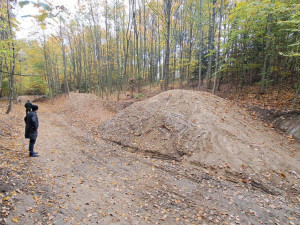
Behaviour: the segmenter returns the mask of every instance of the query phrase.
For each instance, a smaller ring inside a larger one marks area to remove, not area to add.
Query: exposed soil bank
[[[283,132],[287,135],[297,140],[300,140],[300,111],[291,110],[289,111],[285,111],[270,109],[263,109],[257,106],[254,106],[249,108],[249,110],[254,112],[257,113],[258,117],[263,120],[269,123],[273,124],[273,126]]]

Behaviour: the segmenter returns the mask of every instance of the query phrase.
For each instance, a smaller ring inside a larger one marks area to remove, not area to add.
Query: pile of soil
[[[264,127],[262,123],[253,119],[246,110],[237,106],[232,102],[204,92],[180,90],[172,90],[158,95],[145,101],[135,103],[122,111],[108,121],[101,125],[99,129],[103,139],[111,141],[139,152],[147,153],[157,157],[179,161],[192,165],[228,171],[235,177],[240,174],[247,183],[256,182],[275,183],[277,187],[288,186],[299,193],[300,164],[297,160],[300,152],[295,150],[295,146],[288,145],[285,139],[269,127]]]

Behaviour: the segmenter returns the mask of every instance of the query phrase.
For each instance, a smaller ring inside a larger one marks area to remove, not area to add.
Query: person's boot
[[[29,157],[38,157],[40,156],[36,153],[38,152],[30,152],[29,155]]]

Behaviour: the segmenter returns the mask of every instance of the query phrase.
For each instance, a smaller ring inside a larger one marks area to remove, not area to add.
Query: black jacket
[[[39,124],[37,115],[36,111],[31,111],[33,112],[29,112],[25,118],[25,124],[26,122],[25,131],[25,138],[34,139],[36,139],[38,134],[37,129],[38,131]]]

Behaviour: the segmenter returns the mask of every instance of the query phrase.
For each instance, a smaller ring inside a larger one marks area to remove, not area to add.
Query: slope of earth
[[[265,109],[258,106],[250,106],[252,107],[248,107],[248,109],[252,114],[256,115],[261,119],[263,120],[271,126],[283,132],[290,137],[291,140],[293,138],[300,141],[300,111],[298,110],[286,110],[286,111],[271,109]]]
[[[275,120],[273,122],[274,126],[284,132],[292,138],[296,138],[295,139],[300,141],[300,112],[296,112],[298,113],[290,116],[288,116],[282,115]]]
[[[215,174],[209,168],[205,168],[172,160],[153,158],[139,152],[133,152],[129,149],[109,141],[103,141],[96,128],[115,115],[103,108],[103,102],[93,95],[85,94],[71,93],[69,99],[63,98],[55,100],[55,106],[48,102],[39,103],[39,110],[38,114],[40,125],[36,148],[40,155],[40,158],[29,158],[27,149],[28,141],[22,137],[24,110],[22,105],[16,105],[12,114],[8,116],[1,112],[0,116],[12,129],[13,135],[4,131],[1,140],[9,140],[5,150],[11,152],[19,152],[17,165],[26,165],[23,170],[19,170],[17,174],[27,183],[15,182],[19,189],[14,192],[0,184],[3,188],[8,190],[1,197],[1,205],[8,211],[5,219],[0,222],[4,224],[277,224],[298,224],[300,220],[300,212],[298,195],[292,201],[285,195],[275,195],[238,181],[231,181]],[[7,153],[1,160],[1,164],[15,155]],[[12,174],[7,170],[8,182],[12,179]],[[10,206],[4,206],[9,200]]]
[[[282,193],[287,189],[292,193],[300,194],[299,180],[300,172],[300,151],[284,142],[283,138],[274,131],[263,126],[257,121],[252,119],[246,111],[236,106],[231,102],[205,92],[200,92],[180,90],[173,90],[158,95],[143,102],[139,102],[127,108],[101,126],[100,131],[104,139],[132,149],[166,159],[171,159],[206,168],[214,168],[217,173],[228,176],[234,179],[238,178],[246,182],[275,193]]]

